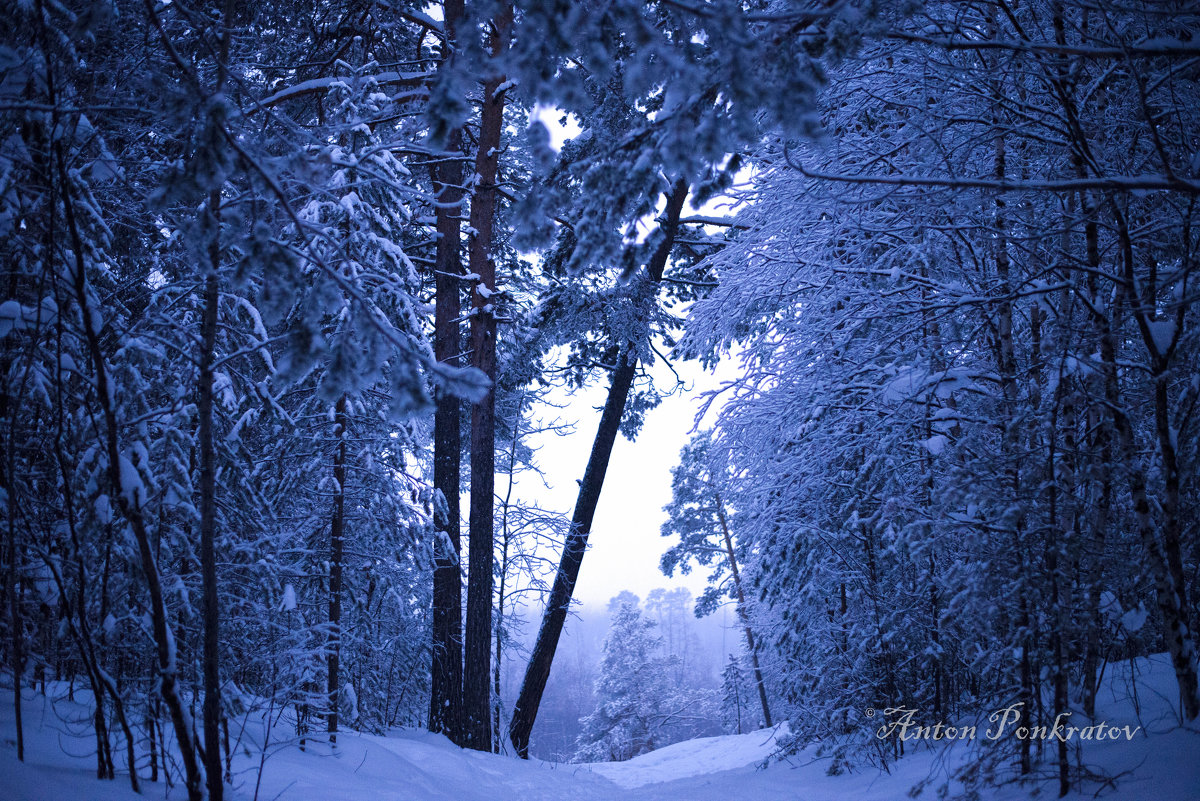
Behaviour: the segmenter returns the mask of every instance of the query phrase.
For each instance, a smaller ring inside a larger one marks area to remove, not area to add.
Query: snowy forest
[[[1103,797],[1187,801],[1200,789],[1200,8],[1187,0],[220,0],[15,0],[0,5],[0,601],[0,762],[5,798],[338,799],[794,799]],[[669,495],[660,515],[629,521],[641,544],[624,558],[658,565],[662,587],[641,598],[611,574],[608,609],[579,604],[577,586],[593,545],[615,534],[597,514],[628,502],[612,489],[614,449],[644,454],[662,404],[686,398],[690,430],[667,470],[635,475]],[[573,462],[544,461],[546,438],[569,442]],[[528,487],[567,485],[574,502],[562,507]]]

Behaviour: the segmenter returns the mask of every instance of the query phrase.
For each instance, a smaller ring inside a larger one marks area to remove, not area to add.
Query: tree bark
[[[1090,451],[1100,455],[1093,469],[1099,486],[1091,522],[1090,552],[1086,563],[1087,603],[1086,609],[1087,629],[1081,680],[1084,712],[1090,718],[1095,717],[1095,706],[1098,689],[1104,619],[1101,609],[1101,597],[1104,585],[1104,556],[1113,500],[1112,466],[1113,462],[1113,436],[1111,416],[1103,411],[1098,401],[1089,414],[1087,430],[1091,433]],[[1103,308],[1096,286],[1096,277],[1101,271],[1098,228],[1094,207],[1086,192],[1079,194],[1079,203],[1085,222],[1085,248],[1088,271],[1086,285],[1089,298],[1088,309]],[[1099,352],[1108,324],[1107,319],[1092,313],[1093,346]],[[1089,379],[1093,396],[1098,399],[1106,394],[1106,369]],[[1077,174],[1085,174],[1082,156],[1077,154],[1074,158]]]
[[[496,269],[492,251],[497,193],[496,189],[505,100],[505,76],[496,74],[484,82],[478,147],[470,220],[474,233],[469,246],[469,269],[476,277],[471,320],[472,364],[492,382],[484,398],[471,409],[471,485],[469,531],[469,556],[463,682],[464,745],[479,750],[492,750],[490,687],[493,586],[494,575],[495,389],[496,317],[494,307],[496,288]],[[504,7],[492,21],[490,49],[493,57],[506,49],[513,14],[511,6]]]
[[[445,734],[454,742],[461,744],[462,669],[463,665],[460,484],[461,432],[460,401],[449,392],[437,391],[434,421],[434,487],[444,504],[435,515],[436,538],[434,551],[431,688],[428,730]],[[461,284],[460,238],[463,167],[459,159],[462,149],[462,131],[457,129],[449,134],[444,159],[434,168],[435,222],[438,237],[435,256],[435,358],[450,367],[459,367],[462,343],[459,319]],[[457,23],[463,12],[463,0],[450,0],[443,5],[445,41],[442,65],[448,64],[453,57]]]
[[[636,370],[636,359],[624,354],[612,377],[610,388],[578,495],[570,528],[533,652],[530,659],[509,727],[509,738],[521,758],[528,758],[529,741],[572,597],[612,450]],[[688,193],[687,184],[681,180],[676,184],[668,198],[662,230],[663,237],[647,265],[648,278],[655,284],[660,282],[676,238],[681,210]]]

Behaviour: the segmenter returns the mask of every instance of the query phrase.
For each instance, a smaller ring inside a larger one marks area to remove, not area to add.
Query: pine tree
[[[710,614],[724,597],[732,597],[744,633],[764,724],[769,727],[772,723],[767,692],[745,587],[742,580],[740,564],[744,557],[739,557],[732,532],[731,516],[722,495],[727,488],[728,470],[718,462],[714,463],[710,432],[701,432],[682,449],[679,465],[672,470],[672,501],[666,508],[668,519],[662,526],[663,536],[678,536],[680,541],[663,554],[660,565],[665,575],[672,576],[676,567],[684,574],[690,572],[692,562],[709,567],[708,586],[696,605],[696,615]]]
[[[659,730],[669,712],[674,694],[667,674],[668,660],[661,653],[662,640],[654,633],[655,623],[644,618],[636,605],[622,602],[612,618],[595,686],[596,710],[583,721],[583,730],[577,742],[576,760],[581,761],[623,761],[652,750],[660,744]]]
[[[754,720],[751,716],[752,692],[748,678],[737,655],[731,653],[722,674],[721,699],[721,708],[722,722],[727,732],[739,735],[743,733],[743,723],[749,724]]]

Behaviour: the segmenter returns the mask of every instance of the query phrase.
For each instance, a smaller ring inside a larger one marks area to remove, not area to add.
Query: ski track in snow
[[[307,753],[290,744],[271,747],[258,797],[262,801],[668,801],[899,801],[939,763],[933,751],[919,751],[892,765],[890,775],[868,769],[844,776],[825,776],[827,762],[806,756],[761,768],[774,749],[775,731],[699,739],[671,745],[626,762],[579,765],[529,761],[459,749],[442,736],[404,728],[384,737],[343,731],[335,756],[324,743],[310,743]],[[1086,762],[1112,772],[1136,771],[1100,797],[1112,801],[1197,801],[1200,797],[1200,730],[1179,728],[1170,718],[1169,701],[1173,679],[1168,661],[1162,656],[1139,661],[1138,718],[1127,682],[1128,664],[1110,666],[1098,718],[1143,725],[1150,734],[1127,742],[1090,744]],[[95,760],[85,721],[88,710],[84,703],[48,702],[42,695],[25,692],[26,764],[16,761],[14,719],[11,703],[0,704],[0,801],[120,801],[185,797],[179,786],[167,794],[161,784],[143,783],[143,796],[132,794],[124,768],[124,752],[116,742],[117,781],[95,780]],[[253,750],[235,756],[233,801],[252,800],[258,760]],[[984,801],[1029,799],[1033,788],[1011,785],[984,791]],[[262,733],[247,725],[243,740],[257,739]],[[1056,797],[1052,780],[1042,790],[1043,797]],[[920,798],[937,798],[935,783]],[[77,701],[86,701],[87,692],[76,689]],[[1095,788],[1071,798],[1092,798]]]

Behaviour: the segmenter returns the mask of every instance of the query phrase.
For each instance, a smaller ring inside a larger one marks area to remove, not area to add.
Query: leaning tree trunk
[[[510,564],[511,533],[509,527],[509,516],[515,483],[516,455],[521,433],[521,418],[525,397],[521,396],[514,413],[514,422],[507,462],[507,490],[503,500],[500,525],[501,539],[501,553],[497,573],[499,579],[494,630],[493,691],[493,751],[501,754],[502,744],[502,667],[505,606],[508,590],[506,583]]]
[[[484,81],[480,127],[470,222],[474,232],[469,249],[469,268],[476,278],[471,321],[472,364],[492,382],[484,398],[471,408],[471,484],[469,534],[469,565],[464,646],[463,701],[464,745],[479,750],[492,750],[490,689],[494,551],[495,390],[496,318],[495,312],[496,270],[492,251],[497,193],[497,179],[506,92],[504,75],[496,75]],[[513,8],[506,6],[494,19],[490,47],[493,57],[506,49]]]
[[[76,585],[74,589],[74,617],[69,599],[71,594],[56,561],[46,556],[46,566],[55,582],[63,602],[63,617],[73,639],[93,690],[94,706],[94,730],[97,746],[98,778],[114,778],[115,774],[105,718],[104,702],[107,695],[112,695],[114,711],[125,735],[127,767],[129,771],[131,787],[135,793],[140,793],[135,750],[135,741],[124,710],[124,705],[115,683],[102,668],[88,622],[86,600],[91,588],[79,539],[71,479],[72,467],[64,448],[66,436],[66,419],[64,411],[64,379],[61,366],[55,382],[55,413],[54,454],[62,489],[62,506],[76,569]],[[60,317],[56,324],[56,350],[61,362],[63,323]],[[62,305],[56,288],[55,295],[56,303]],[[100,614],[106,615],[103,601]]]
[[[447,391],[437,391],[434,421],[434,490],[441,495],[435,517],[436,532],[433,581],[431,663],[431,688],[428,730],[442,733],[461,745],[462,670],[463,666],[461,544],[460,478],[461,436],[460,400]],[[461,160],[462,132],[456,129],[449,134],[444,157],[434,169],[435,211],[437,239],[435,259],[435,358],[450,367],[459,367],[462,344],[459,321],[461,281],[460,245],[463,168]],[[453,57],[457,21],[463,14],[463,0],[451,0],[443,6],[446,49],[443,66]]]
[[[624,356],[613,374],[609,391],[577,498],[571,525],[539,631],[509,727],[509,737],[517,753],[527,759],[530,738],[576,583],[612,450],[636,370],[636,360],[631,356]],[[668,199],[662,231],[663,237],[647,265],[648,278],[655,284],[661,281],[677,233],[680,214],[688,192],[687,183],[679,181]]]
[[[93,315],[87,284],[82,243],[69,184],[68,173],[61,144],[55,143],[55,152],[58,171],[63,181],[63,203],[74,259],[72,278],[85,338],[95,375],[95,395],[104,423],[104,443],[109,483],[120,511],[132,530],[148,591],[153,638],[156,648],[160,693],[169,710],[185,777],[185,784],[189,801],[199,801],[204,797],[203,781],[190,717],[179,693],[177,655],[156,560],[142,510],[142,497],[132,476],[126,481],[126,472],[137,470],[121,453],[119,427],[105,359],[96,325],[99,315]]]

